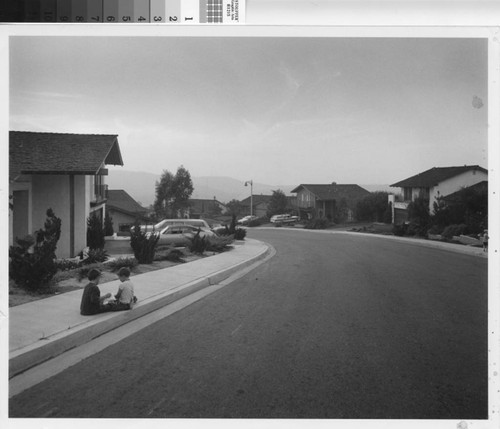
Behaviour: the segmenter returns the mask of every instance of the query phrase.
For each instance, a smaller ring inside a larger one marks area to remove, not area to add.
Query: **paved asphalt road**
[[[228,286],[12,398],[10,404],[10,417],[93,417],[316,418],[486,419],[487,412],[487,259],[376,238],[342,234],[332,235],[270,229],[250,231],[249,236],[271,243],[277,251],[274,258]]]

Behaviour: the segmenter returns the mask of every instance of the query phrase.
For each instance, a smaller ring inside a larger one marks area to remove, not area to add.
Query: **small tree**
[[[238,200],[234,199],[229,202],[226,205],[228,209],[230,214],[233,216],[238,216],[242,212],[243,208],[241,204]]]
[[[9,269],[9,275],[16,283],[20,287],[30,290],[36,290],[47,286],[57,271],[56,258],[55,252],[61,231],[61,221],[53,212],[50,208],[46,211],[47,217],[43,229],[36,231],[34,236],[28,236],[23,239],[16,239],[17,246],[11,246],[9,249],[9,256],[10,260]]]
[[[87,246],[91,249],[103,249],[105,244],[105,232],[102,220],[94,211],[87,220]]]

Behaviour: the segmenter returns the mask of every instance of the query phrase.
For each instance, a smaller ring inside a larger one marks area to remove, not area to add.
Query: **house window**
[[[99,175],[95,175],[97,176],[94,176],[94,192],[96,200],[96,201],[100,201],[106,199],[107,184],[105,186],[103,176]]]
[[[407,201],[411,201],[412,199],[412,188],[404,188],[404,200]]]

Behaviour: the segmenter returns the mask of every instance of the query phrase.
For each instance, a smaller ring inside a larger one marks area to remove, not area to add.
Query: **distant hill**
[[[144,172],[128,171],[120,169],[110,169],[109,174],[106,179],[109,189],[123,189],[142,205],[146,207],[153,204],[155,196],[155,184],[160,178],[160,174],[155,174]],[[227,203],[233,199],[242,200],[250,196],[250,186],[244,187],[245,182],[228,177],[192,177],[194,190],[191,198],[202,199],[212,199],[215,197],[219,202]],[[289,192],[299,184],[289,185],[270,185],[258,183],[253,183],[253,195],[271,195],[272,191],[280,189],[287,195],[294,195]],[[379,191],[394,192],[396,188],[391,188],[387,185],[359,185],[371,192]]]
[[[147,207],[154,202],[155,194],[155,183],[160,179],[160,175],[144,172],[140,172],[110,169],[109,174],[106,179],[109,189],[123,189],[142,205]],[[241,200],[250,196],[250,186],[245,187],[245,182],[235,179],[227,177],[192,177],[194,189],[192,197],[198,199],[213,199],[214,197],[221,202],[226,203],[234,199]],[[273,190],[282,190],[285,194],[290,195],[290,191],[295,187],[294,185],[286,186],[276,186],[257,183],[253,183],[253,195],[271,195]]]

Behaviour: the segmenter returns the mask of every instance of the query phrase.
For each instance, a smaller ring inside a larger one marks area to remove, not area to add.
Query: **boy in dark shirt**
[[[89,283],[86,286],[83,292],[80,309],[80,313],[83,315],[91,315],[106,312],[112,310],[112,305],[108,304],[103,304],[104,300],[111,297],[111,292],[101,297],[98,285],[101,273],[98,269],[91,269],[88,274]]]

